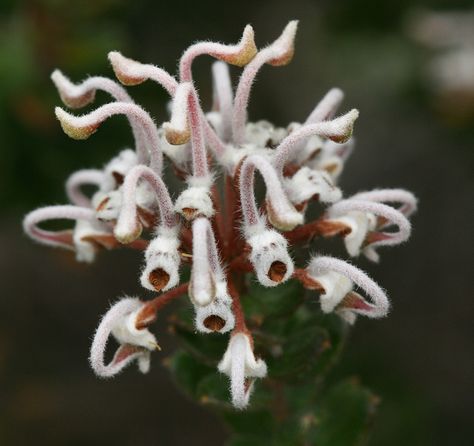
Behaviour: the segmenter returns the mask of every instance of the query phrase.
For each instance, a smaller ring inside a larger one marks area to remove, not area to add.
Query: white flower
[[[138,363],[139,369],[142,373],[148,373],[150,365],[150,351],[159,348],[155,338],[153,334],[149,332],[147,328],[137,329],[136,324],[137,317],[144,305],[138,298],[123,298],[114,304],[103,317],[95,334],[90,353],[90,362],[93,369],[98,376],[106,378],[114,376],[121,371],[130,363],[136,359]],[[105,364],[104,359],[105,351],[110,334],[113,335],[120,345],[113,358],[109,364]]]
[[[204,216],[210,219],[214,214],[214,208],[210,194],[210,186],[212,182],[211,176],[203,178],[195,177],[188,177],[187,182],[189,187],[180,194],[175,203],[175,210],[187,220],[192,220],[199,216]]]
[[[111,236],[111,231],[103,224],[97,221],[77,220],[73,233],[73,239],[76,255],[76,260],[81,262],[92,263],[95,259],[97,251],[97,246],[90,240],[97,236]]]
[[[104,222],[117,220],[121,209],[122,201],[122,193],[120,189],[116,190],[113,190],[105,193],[101,191],[95,193],[92,198],[92,205],[96,211],[96,216],[99,220]]]
[[[326,313],[332,312],[335,308],[352,289],[353,285],[350,279],[341,274],[334,271],[329,271],[316,276],[312,276],[312,278],[321,284],[324,290],[320,297],[321,309]]]
[[[124,178],[130,170],[133,167],[138,164],[138,160],[136,152],[130,149],[124,149],[117,156],[113,158],[105,165],[104,169],[105,177],[104,182],[101,188],[103,192],[109,192],[119,187],[122,183]]]
[[[375,229],[376,225],[376,217],[370,213],[359,211],[352,211],[341,217],[335,218],[331,218],[331,221],[343,223],[348,226],[351,230],[344,238],[345,247],[351,257],[356,257],[360,254],[362,246],[369,232]]]
[[[284,282],[290,278],[294,270],[294,264],[288,252],[288,245],[287,241],[281,234],[274,230],[266,228],[261,228],[260,224],[252,235],[251,227],[246,232],[251,234],[247,241],[251,248],[250,259],[257,275],[258,280],[262,285],[272,287]]]
[[[156,237],[150,242],[145,253],[145,267],[142,272],[140,279],[142,286],[152,291],[165,291],[177,285],[179,281],[180,254],[178,249],[180,245],[178,234],[173,230],[166,230],[162,228],[158,232]]]
[[[231,381],[230,387],[233,405],[239,409],[243,409],[248,405],[250,396],[252,392],[255,378],[262,378],[266,376],[267,372],[267,367],[265,363],[262,359],[256,359],[252,349],[249,337],[244,333],[240,332],[231,336],[227,349],[222,360],[218,365],[218,370],[228,376]]]
[[[320,202],[325,203],[332,203],[342,199],[342,193],[340,189],[334,185],[332,180],[327,172],[315,170],[305,166],[298,170],[296,174],[289,178],[284,178],[285,189],[291,202],[295,204],[303,203],[317,196]]]
[[[389,308],[389,302],[387,297],[383,290],[369,277],[361,270],[348,263],[336,258],[323,256],[312,258],[307,268],[307,272],[312,280],[318,282],[323,290],[321,296],[321,308],[326,313],[334,311],[350,323],[354,323],[357,314],[363,315],[373,318],[379,318],[387,315]],[[354,285],[360,288],[366,294],[370,301],[366,300],[359,294],[352,291]]]
[[[247,123],[245,129],[245,142],[255,145],[256,147],[263,148],[268,147],[272,148],[278,145],[288,133],[287,129],[276,127],[266,120],[259,120],[261,121]]]
[[[97,246],[101,244],[99,240],[95,241],[95,237],[112,237],[111,230],[96,219],[92,209],[85,207],[70,205],[57,205],[36,209],[25,216],[23,223],[24,230],[29,236],[40,243],[50,246],[63,248],[75,251],[77,260],[87,262],[92,262],[95,258]],[[58,219],[65,219],[72,220],[76,222],[74,230],[52,231],[41,229],[39,224],[49,220],[56,220]]]
[[[215,295],[212,301],[206,305],[195,305],[195,324],[198,331],[205,333],[210,333],[214,332],[223,333],[227,332],[233,329],[235,324],[235,319],[232,310],[232,302],[230,297],[227,292],[227,282],[217,282],[215,286]]]

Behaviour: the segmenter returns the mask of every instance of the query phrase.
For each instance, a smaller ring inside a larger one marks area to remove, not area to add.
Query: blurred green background
[[[389,319],[379,321],[359,320],[336,373],[356,377],[380,396],[381,402],[370,445],[472,445],[473,381],[472,275],[470,265],[474,120],[474,91],[444,91],[430,78],[429,65],[447,49],[432,48],[415,37],[417,19],[424,10],[473,10],[472,1],[389,1],[361,0],[339,1],[291,1],[185,2],[97,0],[90,2],[55,0],[18,1],[2,0],[0,7],[0,273],[0,443],[7,445],[87,445],[104,444],[131,445],[170,444],[221,445],[226,433],[212,414],[186,400],[174,387],[160,360],[175,349],[173,337],[166,333],[166,317],[160,318],[155,330],[165,351],[154,356],[151,373],[143,377],[131,369],[112,382],[96,380],[87,364],[89,342],[100,315],[117,295],[141,293],[138,283],[139,254],[122,251],[102,254],[93,266],[76,265],[71,255],[34,245],[21,233],[21,216],[34,206],[65,202],[64,181],[76,168],[99,167],[132,140],[124,119],[115,117],[87,142],[72,141],[63,134],[52,110],[60,101],[48,75],[57,67],[76,81],[95,74],[114,76],[105,56],[113,49],[140,61],[154,63],[174,72],[181,52],[194,41],[203,39],[236,42],[246,22],[253,24],[259,48],[276,38],[289,19],[300,18],[295,58],[288,67],[263,69],[254,88],[250,109],[251,120],[266,118],[280,125],[303,120],[321,96],[331,87],[340,86],[347,94],[342,110],[358,107],[362,114],[356,124],[357,148],[342,177],[342,187],[347,195],[376,187],[403,187],[415,192],[420,199],[413,237],[407,245],[383,253],[381,265],[372,265],[361,259],[358,263],[389,291],[394,307]],[[154,84],[147,83],[128,90],[159,122],[164,120],[167,95]],[[205,105],[211,104],[210,58],[203,57],[195,62],[195,78]]]

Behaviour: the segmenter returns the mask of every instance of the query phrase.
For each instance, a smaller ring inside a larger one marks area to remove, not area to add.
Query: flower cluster
[[[124,296],[106,312],[95,334],[90,355],[91,368],[101,377],[112,377],[135,359],[141,372],[149,370],[151,351],[160,348],[149,328],[162,306],[187,293],[194,309],[196,330],[205,333],[230,333],[228,348],[218,366],[219,371],[229,376],[233,405],[239,409],[247,406],[255,379],[266,376],[267,367],[263,359],[255,356],[252,334],[247,327],[240,300],[241,284],[255,279],[266,287],[274,287],[290,280],[300,281],[306,288],[318,292],[323,313],[334,312],[352,324],[359,315],[377,318],[387,315],[389,303],[385,292],[362,271],[345,261],[322,255],[312,256],[305,267],[295,265],[291,253],[317,237],[341,237],[351,258],[363,255],[373,261],[379,261],[379,247],[400,244],[409,238],[411,227],[407,218],[416,208],[416,198],[410,193],[399,189],[375,190],[345,198],[336,183],[353,148],[352,129],[359,112],[354,109],[339,117],[334,117],[344,94],[338,89],[330,89],[303,123],[292,123],[286,128],[277,127],[266,121],[247,122],[247,107],[252,84],[263,65],[279,66],[287,64],[293,56],[297,21],[291,21],[276,41],[257,51],[252,26],[245,27],[241,40],[235,45],[207,42],[196,43],[186,50],[180,60],[177,80],[161,68],[129,59],[117,52],[110,52],[109,58],[116,76],[122,85],[131,86],[150,80],[157,82],[170,94],[172,101],[169,121],[157,126],[148,113],[135,103],[119,83],[103,77],[91,77],[76,85],[57,70],[51,76],[65,105],[75,110],[92,103],[97,92],[102,91],[113,97],[111,101],[82,116],[76,116],[58,107],[56,115],[66,133],[74,139],[87,139],[112,115],[126,115],[133,133],[135,148],[123,150],[101,169],[89,169],[76,172],[67,180],[66,191],[71,204],[37,209],[24,218],[24,230],[39,243],[74,250],[79,261],[92,262],[99,250],[125,246],[145,252],[139,280],[144,288],[161,294],[147,301]],[[213,110],[204,113],[192,76],[192,62],[200,55],[208,55],[218,60],[212,66],[214,93]],[[184,184],[174,201],[162,178],[165,160]],[[67,218],[76,222],[73,229],[55,232],[38,227],[43,221]],[[306,211],[316,200],[324,205],[324,212],[316,220],[305,222]],[[109,364],[103,359],[110,334],[120,346]],[[266,194],[262,203],[257,202],[254,183],[257,171],[263,180]],[[228,64],[244,67],[234,93]],[[90,198],[80,189],[85,185],[96,185],[97,191]],[[180,270],[190,267],[190,281],[182,284]]]

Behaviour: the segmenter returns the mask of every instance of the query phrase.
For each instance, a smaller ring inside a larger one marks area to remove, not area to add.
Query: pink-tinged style
[[[161,173],[163,164],[159,138],[156,126],[148,113],[144,111],[141,107],[133,103],[121,102],[113,102],[104,105],[89,113],[81,116],[75,116],[68,113],[59,107],[56,107],[55,112],[57,118],[60,122],[65,133],[72,138],[80,140],[86,139],[97,130],[102,123],[114,115],[125,115],[138,121],[143,129],[144,135],[146,139],[146,146],[150,159],[150,163],[152,167],[157,173]]]
[[[104,180],[104,174],[101,170],[95,169],[83,169],[72,174],[66,181],[66,191],[68,198],[72,204],[83,207],[91,207],[91,199],[82,193],[81,187],[87,185],[92,185],[100,187]]]
[[[95,97],[96,91],[103,91],[107,93],[117,102],[122,102],[135,103],[123,87],[116,82],[104,77],[93,76],[78,84],[72,83],[60,70],[56,70],[52,73],[51,78],[57,89],[64,104],[71,109],[76,109],[84,107],[94,101]],[[129,117],[136,147],[135,148],[141,162],[146,162],[148,155],[146,143],[146,130],[143,129],[140,120],[130,115]]]
[[[146,181],[151,187],[158,205],[161,224],[167,228],[171,228],[178,225],[178,220],[174,212],[173,204],[167,188],[161,177],[148,167],[143,165],[133,167],[125,178],[122,189],[122,203],[120,213],[114,231],[115,237],[122,243],[128,243],[138,238],[141,233],[142,229],[137,213],[136,195],[138,182],[142,180]]]
[[[332,88],[321,100],[316,106],[306,120],[304,125],[307,125],[329,120],[333,118],[337,111],[344,98],[344,94],[342,90],[338,88]]]
[[[291,21],[285,28],[280,37],[267,47],[259,51],[250,63],[244,69],[238,84],[234,100],[234,108],[232,120],[233,140],[236,145],[244,143],[244,132],[247,119],[247,111],[251,88],[259,71],[263,65],[268,64],[275,66],[284,65],[288,64],[292,59],[294,52],[294,41],[298,25],[298,21]]]

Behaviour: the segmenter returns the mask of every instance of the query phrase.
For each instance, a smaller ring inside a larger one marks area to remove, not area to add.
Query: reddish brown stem
[[[122,244],[116,240],[116,238],[111,234],[109,235],[98,235],[86,236],[82,237],[82,241],[87,241],[93,243],[98,246],[108,249],[112,249],[121,247],[125,247],[138,250],[145,250],[149,244],[149,240],[138,239],[128,244]]]
[[[232,299],[232,309],[234,314],[235,320],[235,325],[234,332],[240,332],[249,333],[245,321],[245,316],[241,305],[240,296],[230,274],[229,274],[227,278],[228,290],[230,295]]]
[[[228,261],[231,259],[237,239],[238,233],[236,229],[236,225],[238,216],[238,204],[236,194],[234,187],[234,179],[230,176],[225,176],[225,204],[226,208],[225,223],[225,235],[224,258]]]
[[[381,232],[369,232],[366,237],[364,241],[364,246],[366,246],[379,241],[386,240],[391,238],[390,234]]]
[[[229,269],[232,271],[249,272],[253,272],[253,268],[251,264],[248,260],[248,253],[246,252],[236,257],[231,261],[229,265]]]
[[[339,235],[343,236],[351,232],[351,228],[343,223],[333,221],[324,219],[318,219],[314,221],[290,231],[284,233],[285,238],[286,237],[290,244],[292,244],[308,240],[315,236],[331,237]]]
[[[323,292],[325,291],[321,284],[310,276],[306,270],[301,268],[296,268],[294,272],[292,277],[299,281],[306,289],[320,291],[318,292]]]
[[[137,329],[142,329],[148,326],[155,321],[157,316],[157,312],[169,303],[178,297],[187,292],[189,285],[189,281],[163,294],[158,296],[151,300],[146,303],[143,308],[138,315],[135,324]]]
[[[339,304],[337,308],[345,308],[362,310],[369,311],[373,309],[358,293],[354,292],[350,292],[346,294],[346,295]]]

